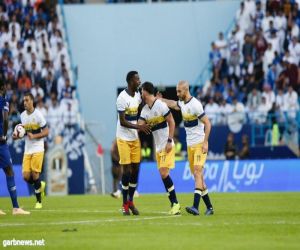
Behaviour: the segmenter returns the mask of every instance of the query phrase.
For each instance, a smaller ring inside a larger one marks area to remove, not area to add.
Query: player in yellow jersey
[[[200,198],[202,197],[206,205],[207,209],[205,213],[207,215],[212,215],[214,211],[208,194],[208,190],[205,183],[203,175],[204,169],[204,165],[206,160],[208,149],[208,141],[211,129],[211,124],[204,112],[203,107],[199,100],[191,96],[189,89],[189,85],[187,81],[180,81],[177,86],[177,94],[179,101],[170,100],[162,98],[162,99],[168,106],[170,108],[181,111],[186,132],[186,138],[188,149],[188,158],[191,171],[195,179],[194,201],[193,206],[185,208],[187,212],[194,215],[199,215],[199,208]]]
[[[123,169],[122,178],[122,189],[123,203],[122,207],[123,215],[130,215],[129,209],[133,215],[139,215],[139,212],[133,202],[134,193],[136,189],[138,180],[139,168],[141,157],[141,147],[137,129],[147,134],[151,132],[149,125],[138,125],[137,122],[139,110],[139,107],[142,101],[138,88],[141,82],[137,71],[130,71],[127,75],[126,79],[127,83],[127,88],[122,91],[118,96],[116,106],[117,104],[118,117],[116,137],[117,137],[117,144],[120,157],[120,163]]]
[[[155,89],[152,83],[148,82],[144,82],[142,86],[142,97],[146,104],[143,108],[139,119],[138,124],[150,124],[155,144],[157,165],[163,182],[166,190],[168,193],[171,204],[171,209],[168,214],[176,215],[180,214],[180,205],[177,200],[175,189],[173,182],[170,176],[170,170],[175,167],[175,148],[173,139],[175,127],[175,123],[172,114],[166,104],[154,96]]]
[[[24,96],[23,100],[25,111],[21,115],[21,122],[24,127],[26,131],[25,142],[25,147],[22,166],[22,171],[24,180],[30,184],[34,186],[36,198],[37,201],[35,205],[35,209],[42,209],[42,196],[44,196],[45,187],[46,183],[40,180],[40,174],[42,170],[42,167],[44,155],[44,138],[47,137],[49,132],[46,121],[42,114],[35,108],[33,103],[34,99],[33,95],[28,91]],[[18,139],[17,135],[13,135],[13,139]]]

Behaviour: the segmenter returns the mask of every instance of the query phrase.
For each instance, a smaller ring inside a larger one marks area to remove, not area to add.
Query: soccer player
[[[23,177],[26,182],[34,186],[36,199],[35,209],[42,209],[42,196],[44,196],[45,187],[46,183],[40,180],[40,174],[42,170],[42,167],[44,155],[44,138],[47,137],[49,132],[46,121],[41,112],[34,108],[34,99],[33,95],[29,92],[24,94],[23,100],[25,111],[22,112],[21,117],[21,122],[25,129],[26,130],[25,147],[22,166]],[[13,135],[13,139],[18,139],[17,135]]]
[[[170,100],[162,98],[162,99],[168,106],[168,107],[178,111],[181,111],[186,132],[186,138],[188,149],[188,158],[191,171],[194,176],[195,182],[194,199],[193,206],[185,208],[187,212],[194,215],[199,215],[199,205],[201,196],[207,208],[205,215],[212,215],[214,211],[208,194],[208,190],[205,183],[203,175],[204,169],[204,165],[206,160],[208,149],[208,141],[211,129],[211,124],[207,116],[205,115],[202,104],[195,98],[191,96],[189,89],[189,83],[186,81],[180,81],[177,86],[177,94],[179,101]]]
[[[139,215],[139,212],[133,202],[134,194],[137,186],[140,162],[141,160],[141,147],[137,129],[147,134],[151,132],[149,125],[138,125],[137,123],[139,108],[142,100],[139,91],[138,93],[138,88],[141,82],[137,71],[130,71],[127,75],[126,79],[127,83],[127,88],[120,93],[117,99],[117,104],[118,118],[116,135],[117,139],[117,144],[120,157],[120,163],[123,169],[122,178],[122,189],[123,203],[122,207],[123,215],[130,215],[130,209],[133,215]]]
[[[6,144],[8,125],[8,118],[9,104],[6,100],[4,96],[5,96],[5,87],[3,83],[0,83],[0,168],[2,168],[5,173],[6,177],[7,186],[11,199],[13,207],[12,214],[15,215],[29,215],[31,212],[25,211],[19,207],[17,199],[17,192],[15,182],[13,169],[12,164],[11,157],[7,143]],[[5,215],[4,211],[0,210],[0,215]]]
[[[175,189],[173,182],[170,176],[170,169],[173,169],[175,166],[175,150],[173,138],[174,134],[175,127],[175,123],[172,115],[169,109],[165,103],[160,100],[156,99],[154,95],[155,89],[152,83],[148,82],[144,82],[142,86],[142,97],[146,104],[143,108],[139,119],[138,124],[149,124],[151,128],[154,139],[156,150],[156,157],[158,169],[165,187],[165,188],[168,193],[171,204],[171,209],[168,213],[172,215],[177,215],[181,213],[180,209],[180,205],[177,200]]]

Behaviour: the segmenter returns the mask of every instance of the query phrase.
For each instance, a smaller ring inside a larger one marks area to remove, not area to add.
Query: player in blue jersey
[[[31,212],[26,211],[19,207],[17,199],[17,194],[11,157],[8,146],[6,142],[7,137],[8,123],[8,118],[9,104],[5,98],[5,87],[3,83],[0,83],[0,168],[2,168],[6,176],[7,188],[9,192],[11,199],[13,207],[12,214],[15,215],[27,215]],[[5,212],[0,210],[0,215],[5,215]]]

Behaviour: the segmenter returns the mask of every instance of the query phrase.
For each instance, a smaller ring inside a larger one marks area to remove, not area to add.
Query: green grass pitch
[[[300,193],[211,193],[211,199],[215,208],[215,215],[207,217],[203,215],[204,209],[204,204],[201,200],[201,216],[193,216],[186,213],[184,207],[192,204],[193,194],[177,194],[182,208],[182,216],[169,216],[167,213],[169,206],[166,195],[141,195],[135,202],[140,211],[141,216],[123,216],[120,211],[121,200],[114,199],[109,196],[94,195],[57,197],[46,197],[43,209],[38,211],[31,209],[34,204],[34,197],[18,199],[21,205],[33,213],[29,216],[11,216],[10,200],[6,198],[0,198],[0,208],[9,214],[0,217],[0,243],[2,248],[3,240],[34,240],[45,239],[45,247],[6,247],[9,249],[105,249],[195,249],[300,249]]]

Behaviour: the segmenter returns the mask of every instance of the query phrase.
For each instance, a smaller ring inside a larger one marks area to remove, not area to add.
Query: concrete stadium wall
[[[79,66],[79,78],[78,85],[83,115],[87,122],[91,121],[102,124],[93,130],[102,142],[105,149],[109,148],[114,137],[117,118],[115,104],[117,87],[126,86],[125,77],[129,70],[138,70],[143,81],[147,80],[157,84],[163,84],[167,86],[174,85],[181,79],[186,79],[193,83],[207,61],[211,41],[215,40],[219,31],[225,31],[231,22],[238,7],[240,1],[211,1],[207,2],[168,3],[146,4],[91,5],[70,5],[64,6],[70,43],[74,64]]]

